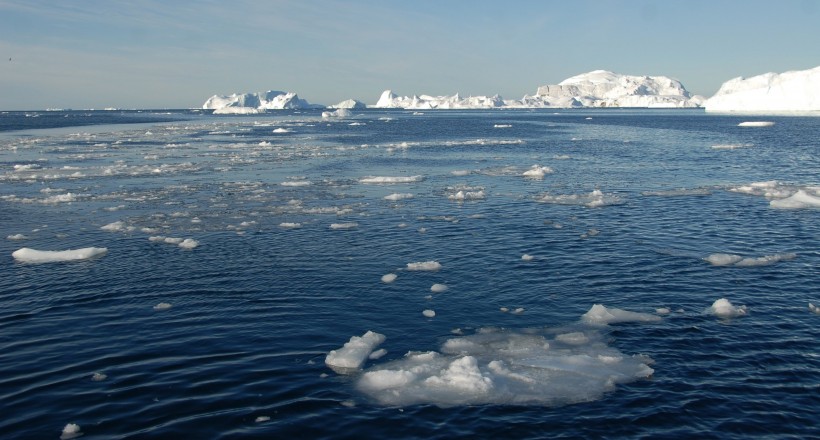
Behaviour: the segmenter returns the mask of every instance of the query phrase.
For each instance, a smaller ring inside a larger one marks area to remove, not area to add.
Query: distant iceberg
[[[206,100],[202,107],[204,109],[214,109],[216,114],[251,114],[270,109],[301,109],[324,108],[322,105],[311,104],[307,101],[298,97],[297,93],[267,90],[267,92],[224,95],[215,95]]]
[[[690,94],[679,81],[665,76],[634,76],[618,74],[603,70],[597,70],[569,78],[556,85],[539,86],[534,96],[525,96],[520,100],[504,100],[500,95],[463,97],[458,94],[447,96],[414,95],[401,97],[386,89],[380,97],[375,107],[380,108],[429,109],[478,109],[501,108],[561,108],[584,107],[630,107],[653,108],[686,108],[699,107],[705,99],[701,96]]]
[[[348,99],[337,104],[328,106],[327,108],[332,109],[363,109],[368,108],[366,104],[360,101],[353,99]]]
[[[725,82],[714,96],[704,102],[704,106],[707,112],[813,112],[820,111],[820,66],[812,69],[779,73],[768,73],[748,78],[738,77]]]

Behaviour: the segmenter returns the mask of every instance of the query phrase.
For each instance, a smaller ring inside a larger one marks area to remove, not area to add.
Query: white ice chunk
[[[448,199],[456,201],[475,200],[480,200],[485,198],[487,196],[483,190],[475,191],[468,191],[460,190],[453,194],[449,195]]]
[[[292,131],[288,129],[280,127],[281,128],[277,128],[272,131],[274,133],[281,134],[285,133],[289,133]]]
[[[268,416],[259,416],[255,418],[255,423],[261,423],[265,422],[270,421],[271,418]]]
[[[374,351],[367,357],[372,360],[377,360],[387,354],[387,350],[386,350],[382,348]]]
[[[428,261],[424,262],[416,262],[407,264],[407,270],[412,271],[436,271],[440,270],[442,266],[439,262],[435,261]]]
[[[393,201],[397,201],[401,200],[410,199],[414,197],[415,196],[411,193],[394,193],[384,197],[385,200]]]
[[[615,308],[608,308],[600,304],[595,304],[580,318],[584,323],[595,325],[606,325],[615,323],[630,322],[655,322],[662,321],[660,317],[650,314],[627,311]]]
[[[123,221],[117,221],[105,225],[100,228],[101,230],[113,232],[117,231],[121,231],[125,230],[126,227]]]
[[[820,197],[809,194],[804,190],[800,189],[790,196],[782,199],[771,200],[769,205],[773,208],[784,209],[793,209],[816,208],[820,207]]]
[[[715,266],[725,266],[732,265],[743,259],[741,256],[732,254],[719,253],[715,253],[708,256],[704,260]]]
[[[431,286],[431,292],[435,293],[439,293],[444,292],[448,290],[448,286],[444,284],[436,283]]]
[[[798,256],[794,253],[783,253],[763,256],[761,257],[744,257],[737,255],[731,254],[715,253],[703,259],[715,266],[725,266],[748,267],[772,265],[781,261],[788,261],[796,258]]]
[[[8,240],[12,240],[14,241],[25,240],[29,238],[23,234],[11,234],[13,235],[9,235],[5,238]]]
[[[72,439],[78,437],[82,435],[81,429],[79,425],[72,423],[67,423],[63,429],[60,438],[61,440],[65,440]]]
[[[283,222],[279,224],[279,227],[286,229],[294,229],[299,228],[301,227],[301,223],[287,222]]]
[[[528,254],[523,254],[521,257],[522,260],[525,261],[529,261],[533,260],[534,257],[532,255]]]
[[[370,184],[386,184],[409,183],[417,182],[422,180],[424,176],[417,175],[415,176],[378,176],[364,177],[359,179],[359,183]]]
[[[810,302],[808,304],[808,308],[810,312],[817,314],[820,314],[820,307],[817,306]]]
[[[159,303],[153,307],[154,310],[159,311],[166,310],[172,308],[172,304],[165,302],[161,302]]]
[[[545,166],[541,166],[536,164],[522,174],[525,177],[536,179],[542,179],[545,174],[551,173],[554,171],[549,167]]]
[[[370,331],[367,331],[362,337],[354,336],[342,347],[338,349],[329,351],[324,363],[338,373],[343,374],[359,369],[374,349],[386,339],[384,335]]]
[[[422,313],[423,315],[428,318],[432,318],[436,316],[436,312],[434,310],[428,309],[426,309],[422,311]]]
[[[330,229],[338,230],[343,229],[353,229],[358,227],[358,223],[354,222],[347,222],[343,223],[334,223],[330,225]]]
[[[715,301],[707,310],[711,313],[719,317],[727,318],[734,317],[743,316],[747,314],[748,310],[745,305],[739,306],[734,306],[729,300],[722,298]]]
[[[381,277],[381,281],[384,283],[390,283],[394,282],[397,278],[397,275],[393,273],[390,273],[386,274]]]
[[[537,200],[543,203],[549,203],[567,205],[578,205],[593,208],[619,204],[623,203],[622,199],[618,196],[613,194],[606,194],[599,190],[593,190],[592,192],[585,194],[556,195],[544,194]]]
[[[769,127],[775,125],[775,123],[770,121],[745,121],[738,124],[739,127]]]
[[[199,242],[196,240],[189,238],[188,238],[179,243],[178,246],[181,248],[187,249],[191,249],[195,248],[199,246]]]
[[[69,261],[84,260],[107,253],[107,248],[88,247],[74,250],[56,251],[44,251],[27,248],[22,248],[12,253],[13,258],[22,262],[37,263]]]

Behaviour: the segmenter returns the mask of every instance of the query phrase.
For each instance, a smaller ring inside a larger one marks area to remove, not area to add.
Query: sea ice
[[[259,416],[255,418],[255,423],[261,423],[269,421],[271,418],[268,416]]]
[[[353,114],[346,108],[339,108],[333,111],[326,111],[322,112],[322,119],[337,118],[348,118]]]
[[[485,193],[483,190],[473,191],[468,191],[460,190],[455,193],[448,196],[448,199],[455,201],[480,200],[485,198]]]
[[[410,199],[414,197],[415,196],[411,193],[394,193],[384,197],[384,200],[395,201]]]
[[[428,261],[424,262],[407,263],[407,270],[412,271],[436,271],[440,270],[442,266],[439,262],[435,261]]]
[[[768,73],[746,78],[740,77],[724,82],[716,94],[707,100],[703,104],[707,112],[797,112],[816,111],[820,110],[820,66],[812,69],[779,73]]]
[[[436,283],[431,286],[431,292],[436,293],[440,293],[444,292],[448,290],[448,286],[444,284]]]
[[[78,437],[82,435],[81,429],[79,425],[72,423],[67,423],[63,429],[60,438],[61,440],[65,440],[72,439]]]
[[[615,308],[608,308],[600,304],[594,304],[581,318],[582,322],[592,325],[606,325],[615,323],[632,322],[655,322],[662,321],[660,317],[650,314],[627,311]]]
[[[415,176],[378,176],[364,177],[359,179],[359,182],[365,184],[386,184],[409,183],[417,182],[422,180],[424,176],[417,175]]]
[[[5,238],[8,240],[15,240],[13,241],[25,240],[29,238],[23,234],[12,234],[14,235],[9,235]]]
[[[108,376],[105,374],[100,372],[96,372],[92,374],[91,380],[97,382],[106,380]]]
[[[352,229],[358,227],[358,223],[354,222],[347,222],[343,223],[333,223],[330,225],[330,229],[338,230],[341,229]]]
[[[549,167],[545,166],[541,166],[537,164],[535,164],[528,170],[523,173],[523,176],[534,179],[542,179],[545,174],[551,173],[554,171]]]
[[[29,248],[22,248],[12,253],[13,258],[22,262],[37,263],[69,261],[84,260],[107,253],[107,248],[89,247],[75,250],[55,251],[42,251]]]
[[[521,257],[522,260],[525,261],[529,261],[533,260],[534,257],[532,255],[528,254],[523,254]]]
[[[339,374],[347,374],[359,369],[377,346],[384,342],[386,338],[384,335],[370,331],[368,331],[360,337],[354,336],[342,347],[338,349],[329,351],[325,359],[325,364]]]
[[[725,266],[748,267],[772,265],[781,261],[788,261],[796,258],[798,256],[793,253],[783,253],[763,256],[761,257],[744,257],[737,255],[731,254],[715,253],[703,259],[715,266]]]
[[[619,204],[623,203],[622,199],[616,195],[610,194],[605,194],[599,190],[594,190],[587,194],[554,195],[546,194],[543,195],[537,200],[543,203],[549,203],[567,205],[578,205],[593,208]]]
[[[725,266],[732,265],[743,259],[741,256],[732,254],[719,253],[715,253],[708,256],[704,260],[715,266]]]
[[[187,249],[191,249],[195,248],[199,246],[199,242],[196,240],[189,238],[188,238],[179,243],[178,246],[181,248]]]
[[[390,273],[386,274],[381,277],[381,281],[384,283],[390,283],[394,282],[397,278],[397,275],[393,273]]]
[[[301,223],[287,222],[283,222],[279,224],[279,227],[286,229],[294,229],[299,228],[301,227]]]
[[[769,127],[775,125],[775,123],[770,121],[746,121],[738,124],[738,127]]]
[[[817,306],[810,302],[808,304],[808,308],[810,312],[817,314],[820,314],[820,307]]]
[[[100,228],[101,230],[113,232],[118,231],[122,231],[126,229],[124,222],[120,221],[115,221],[117,222],[110,223],[105,225]]]
[[[745,305],[739,306],[734,306],[729,300],[722,298],[715,301],[707,310],[709,312],[719,317],[728,318],[742,316],[746,315],[749,311]]]
[[[769,205],[773,208],[784,209],[792,209],[815,208],[820,207],[820,197],[809,194],[804,189],[800,189],[790,196],[786,198],[771,200]]]
[[[159,303],[153,307],[154,310],[159,311],[166,310],[172,308],[172,304],[165,302],[161,302]]]
[[[422,311],[422,313],[423,315],[428,318],[432,318],[436,316],[436,312],[434,310],[428,309],[426,309]]]

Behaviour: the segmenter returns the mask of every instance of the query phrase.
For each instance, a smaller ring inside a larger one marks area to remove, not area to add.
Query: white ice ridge
[[[221,112],[234,113],[255,113],[259,110],[274,109],[294,109],[323,108],[324,106],[311,104],[305,100],[299,98],[297,94],[292,92],[272,91],[270,90],[266,92],[224,95],[215,95],[211,97],[203,104],[202,109],[208,109],[221,110]]]
[[[745,305],[739,306],[734,306],[729,300],[722,298],[715,301],[707,310],[707,312],[719,317],[726,318],[736,317],[745,315],[749,312]]]
[[[740,77],[724,82],[716,94],[707,100],[703,104],[707,112],[820,112],[820,66],[811,69],[778,73],[767,73],[747,78]]]
[[[56,251],[45,251],[28,248],[22,248],[12,253],[13,258],[18,261],[32,263],[40,263],[85,260],[107,253],[107,248],[88,247],[74,250]]]
[[[781,261],[788,261],[796,258],[796,253],[784,253],[769,255],[758,257],[743,257],[739,255],[722,253],[714,253],[704,258],[704,260],[715,266],[728,266],[747,267],[772,265]]]
[[[386,184],[409,183],[419,182],[419,181],[423,180],[423,176],[419,175],[414,176],[375,176],[363,177],[359,179],[359,182],[365,184]]]
[[[352,336],[349,341],[340,348],[330,351],[325,358],[325,364],[338,373],[343,374],[350,373],[361,368],[363,364],[376,347],[386,340],[384,335],[370,331],[368,331],[360,337],[356,336]]]
[[[451,338],[444,342],[439,351],[410,351],[403,358],[369,368],[359,378],[355,386],[382,405],[401,406],[420,404],[433,404],[444,407],[462,405],[501,404],[555,406],[595,400],[614,389],[616,385],[650,377],[654,371],[650,366],[653,360],[644,356],[629,356],[607,345],[607,336],[598,328],[579,326],[569,331],[565,329],[515,331],[491,328],[479,329],[476,334]]]
[[[730,191],[740,193],[758,196],[762,196],[770,200],[769,204],[771,208],[780,209],[795,209],[820,208],[820,186],[802,186],[785,184],[778,181],[766,181],[762,182],[757,182],[746,185],[730,188]]]
[[[698,107],[705,98],[691,95],[679,81],[663,76],[638,76],[624,75],[602,70],[597,70],[569,78],[556,85],[539,86],[534,96],[525,96],[519,100],[505,100],[498,95],[490,96],[475,96],[463,97],[458,94],[441,96],[419,95],[401,97],[388,90],[384,91],[375,106],[379,108],[430,109],[476,109],[499,108],[558,108],[581,107]]]

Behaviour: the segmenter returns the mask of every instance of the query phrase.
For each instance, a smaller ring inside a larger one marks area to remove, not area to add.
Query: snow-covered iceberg
[[[204,109],[214,109],[215,113],[250,114],[270,109],[298,109],[325,108],[321,105],[311,104],[307,101],[298,97],[297,93],[270,90],[266,92],[223,95],[215,95],[206,100],[202,107]]]
[[[820,111],[820,66],[812,69],[779,73],[768,73],[748,78],[738,77],[725,82],[714,96],[704,102],[705,111],[712,112],[814,112]]]
[[[428,109],[476,109],[499,108],[559,108],[582,107],[632,107],[655,108],[680,108],[699,107],[704,100],[702,96],[690,94],[678,80],[663,76],[635,76],[619,74],[603,70],[597,70],[568,78],[556,85],[545,85],[538,88],[534,96],[525,96],[519,100],[505,100],[498,95],[462,97],[458,94],[450,96],[436,96],[422,95],[409,97],[396,95],[390,90],[384,91],[374,107],[381,108]]]
[[[360,101],[353,99],[348,99],[337,104],[328,106],[327,108],[332,109],[363,109],[368,108],[366,104]]]

